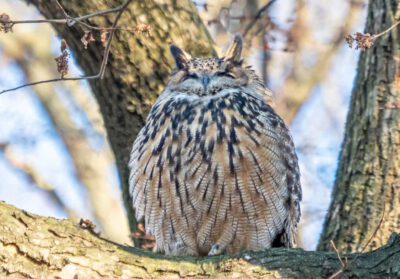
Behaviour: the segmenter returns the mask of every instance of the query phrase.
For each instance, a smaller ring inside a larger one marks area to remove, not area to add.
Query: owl
[[[156,244],[155,251],[171,255],[199,256],[237,253],[243,250],[258,250],[278,246],[294,247],[297,223],[300,217],[300,203],[302,196],[297,156],[289,130],[271,106],[272,95],[252,69],[243,65],[242,54],[243,41],[240,35],[236,35],[234,41],[223,58],[193,58],[173,44],[170,48],[176,66],[165,89],[152,107],[145,124],[134,142],[130,157],[129,191],[137,219],[144,221],[146,232],[154,236]]]

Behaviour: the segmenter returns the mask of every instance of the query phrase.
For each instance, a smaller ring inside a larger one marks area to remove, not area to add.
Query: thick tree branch
[[[11,275],[23,278],[71,278],[75,276],[79,278],[151,278],[159,277],[180,278],[301,278],[327,278],[341,269],[341,263],[334,252],[312,252],[299,249],[274,249],[258,252],[246,252],[234,257],[223,256],[207,258],[179,257],[168,257],[151,253],[135,248],[117,245],[100,238],[87,230],[80,228],[70,220],[60,220],[42,217],[22,211],[0,201],[0,276]],[[357,254],[344,255],[350,263],[347,269],[341,274],[341,278],[397,278],[400,274],[400,235],[393,235],[387,245],[375,251],[357,256]]]

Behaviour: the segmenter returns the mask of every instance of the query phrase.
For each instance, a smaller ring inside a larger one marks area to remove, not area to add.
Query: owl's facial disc
[[[248,85],[252,78],[253,72],[247,68],[242,67],[242,63],[241,54],[243,46],[242,36],[236,35],[232,46],[228,49],[224,58],[192,58],[187,53],[172,44],[170,49],[176,65],[176,71],[173,73],[168,86],[174,91],[203,96],[206,95],[214,95],[223,90],[231,88],[235,88]]]
[[[177,92],[179,92],[203,96],[206,95],[214,95],[223,90],[247,85],[249,81],[248,72],[247,74],[248,69],[242,68],[241,63],[236,63],[217,58],[196,58],[188,61],[185,67],[175,72],[172,76],[169,83],[170,88]]]

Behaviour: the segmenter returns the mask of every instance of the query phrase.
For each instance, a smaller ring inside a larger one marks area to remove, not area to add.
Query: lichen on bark
[[[69,220],[61,220],[43,217],[20,210],[0,201],[0,277],[7,276],[15,278],[245,278],[326,278],[340,269],[341,266],[336,254],[331,252],[313,252],[296,249],[277,248],[258,252],[245,252],[232,256],[205,257],[201,258],[187,257],[168,257],[139,249],[115,244],[81,227]],[[345,255],[349,262],[349,267],[343,273],[341,278],[375,278],[398,278],[400,274],[400,235],[393,235],[388,244],[376,251],[358,256],[354,254]]]

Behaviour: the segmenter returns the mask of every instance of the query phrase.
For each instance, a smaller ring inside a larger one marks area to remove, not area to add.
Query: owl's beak
[[[202,83],[205,90],[206,89],[210,81],[210,77],[207,75],[203,75],[201,81],[202,79]]]

